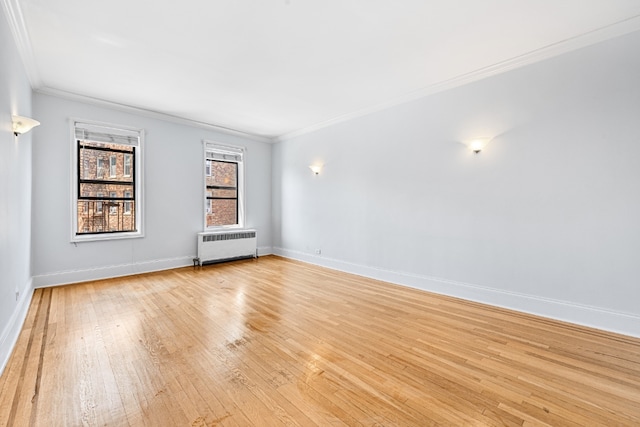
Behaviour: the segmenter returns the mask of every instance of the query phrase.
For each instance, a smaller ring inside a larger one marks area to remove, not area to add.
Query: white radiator
[[[247,258],[257,257],[257,237],[256,230],[238,230],[236,231],[204,232],[198,234],[197,257],[194,261],[201,265],[208,263]]]

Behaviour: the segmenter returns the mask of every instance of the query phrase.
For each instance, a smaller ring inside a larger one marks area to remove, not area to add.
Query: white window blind
[[[88,140],[97,142],[122,144],[131,145],[138,145],[140,140],[140,135],[139,131],[131,131],[124,129],[118,129],[80,122],[74,122],[75,132],[75,138],[81,140]]]
[[[207,142],[205,147],[206,155],[206,159],[213,160],[225,161],[242,162],[243,158],[244,150],[241,148],[231,147],[208,143]]]

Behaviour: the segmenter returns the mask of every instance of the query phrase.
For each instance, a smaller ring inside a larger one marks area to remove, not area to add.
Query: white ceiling
[[[479,78],[640,28],[640,0],[217,0],[1,0],[7,10],[34,88],[44,92],[84,96],[270,138],[285,137]]]

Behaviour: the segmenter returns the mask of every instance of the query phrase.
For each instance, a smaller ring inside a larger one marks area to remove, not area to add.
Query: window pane
[[[117,198],[118,197],[117,192],[116,192],[111,191],[109,195],[110,196],[109,205],[109,213],[112,215],[118,214],[119,209],[120,205],[120,202],[114,200],[112,200]]]
[[[131,176],[132,166],[132,156],[129,154],[125,154],[124,157],[124,177],[129,177]]]
[[[206,183],[207,186],[237,187],[237,163],[231,163],[216,161],[211,161],[211,175],[207,176]]]
[[[124,214],[131,214],[132,201],[125,201],[124,204]],[[132,192],[130,191],[125,191],[124,194],[125,199],[131,199],[132,197]]]
[[[102,213],[103,209],[103,205],[104,201],[103,197],[104,197],[103,193],[99,192],[95,195],[100,199],[95,201],[95,207],[96,205],[95,212],[98,213]]]
[[[208,189],[209,194],[210,192],[210,197],[217,198],[237,198],[237,190],[233,189]]]
[[[133,153],[134,147],[118,145],[119,144],[105,144],[88,142],[82,141],[79,153],[79,161],[81,166],[80,175],[82,180],[100,180],[132,182],[133,167],[131,159],[128,169],[129,174],[125,174],[123,163],[118,164],[118,158],[133,158],[132,154],[127,154],[124,156],[113,155],[113,151],[121,151]]]
[[[84,195],[79,198],[88,197],[96,197],[98,192],[102,194],[102,195],[107,194],[114,192],[121,196],[113,196],[116,197],[123,197],[122,195],[126,191],[133,192],[133,184],[131,183],[85,183],[81,182],[80,185],[80,193]]]
[[[89,158],[85,156],[80,163],[81,164],[81,168],[80,175],[83,179],[88,179],[89,177],[90,169],[89,162]]]
[[[98,179],[102,179],[105,178],[105,171],[106,173],[105,164],[105,160],[102,156],[98,157],[98,154],[93,154],[96,158],[96,162],[97,166],[96,171],[94,178]],[[84,154],[88,156],[88,153]],[[90,150],[86,150],[84,151],[88,151]]]
[[[78,227],[79,233],[95,233],[111,231],[135,231],[135,202],[131,201],[115,201],[105,198],[100,200],[78,201]],[[122,215],[118,214],[121,212],[125,213]]]
[[[234,199],[229,200],[219,199],[210,199],[211,207],[211,212],[207,214],[207,226],[220,226],[237,224],[237,201]]]
[[[117,158],[115,155],[111,155],[110,158],[110,176],[111,178],[116,176],[117,172]]]

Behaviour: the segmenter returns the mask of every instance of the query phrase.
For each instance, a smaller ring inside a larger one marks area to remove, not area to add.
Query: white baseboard
[[[24,324],[33,295],[33,280],[29,280],[29,282],[24,286],[16,308],[8,323],[1,332],[0,339],[0,375],[2,375],[17,342],[20,333]]]
[[[257,248],[258,252],[258,256],[262,256],[271,255],[273,254],[273,248],[271,247],[259,247]]]
[[[422,276],[365,266],[348,262],[276,247],[272,251],[276,255],[362,276],[449,296],[505,308],[608,331],[640,338],[640,316],[627,313],[564,301],[490,288],[472,284],[453,281],[441,278]]]
[[[193,265],[194,255],[180,257],[147,261],[125,264],[99,267],[86,269],[62,271],[39,275],[33,277],[33,284],[34,288],[41,288],[97,280],[132,275],[183,267]]]
[[[109,266],[104,266],[86,269],[72,270],[62,271],[39,275],[33,277],[33,288],[42,288],[82,282],[119,277],[136,274],[165,270],[193,265],[193,260],[196,255],[189,255],[180,257]],[[258,247],[258,256],[272,255],[273,251],[273,247]]]

